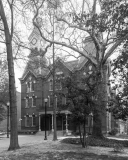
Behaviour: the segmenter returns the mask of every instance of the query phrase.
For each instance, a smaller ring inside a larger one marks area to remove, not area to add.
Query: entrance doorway
[[[48,115],[47,113],[46,118],[46,130],[49,131],[51,130],[51,126],[52,120],[51,115]],[[45,131],[45,115],[41,115],[41,131]]]

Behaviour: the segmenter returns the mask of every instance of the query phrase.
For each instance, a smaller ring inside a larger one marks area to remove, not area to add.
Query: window
[[[48,107],[50,107],[50,96],[48,96]]]
[[[56,80],[55,85],[55,89],[57,90],[61,90],[62,89],[61,82],[60,80]]]
[[[25,108],[29,108],[29,102],[30,104],[29,100],[30,101],[29,97],[26,97],[26,101]]]
[[[28,127],[29,125],[29,115],[26,115],[25,118],[25,127]]]
[[[49,97],[50,101],[50,107],[53,107],[53,95],[50,95],[50,99]]]
[[[32,98],[27,96],[25,99],[25,108],[28,108],[32,106]]]
[[[30,82],[27,82],[27,93],[31,92],[30,91]]]
[[[26,83],[27,85],[27,93],[32,92],[35,90],[35,81],[32,81],[31,79]]]
[[[65,105],[66,105],[66,96],[63,96],[62,99],[62,104]]]
[[[53,89],[53,80],[50,80],[49,83],[49,90],[52,91]]]
[[[62,97],[63,99],[62,95],[60,95],[58,94],[56,98],[56,103],[57,107],[61,106],[63,104],[62,101]]]
[[[32,126],[36,126],[36,116],[34,115],[32,115]]]
[[[36,97],[34,96],[32,96],[32,107],[36,107]]]
[[[34,91],[35,89],[35,82],[32,82],[31,85],[31,91]]]

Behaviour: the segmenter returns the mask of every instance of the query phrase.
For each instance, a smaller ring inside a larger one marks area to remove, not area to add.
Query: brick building
[[[48,64],[47,59],[43,55],[42,57],[43,50],[40,49],[42,44],[42,40],[41,40],[39,32],[38,32],[35,27],[29,38],[30,44],[33,49],[29,56],[29,61],[27,65],[23,74],[22,78],[20,78],[21,84],[21,118],[22,120],[21,125],[21,129],[24,130],[32,130],[43,131],[45,128],[44,124],[45,112],[45,108],[44,99],[46,98],[48,99],[47,108],[47,131],[52,132],[54,128],[53,127],[53,102],[52,89],[53,85],[52,81],[53,79],[51,69],[47,69],[50,67],[46,67]],[[65,62],[60,58],[56,59],[55,66],[55,77],[59,79],[71,74],[71,73],[76,71],[80,73],[81,74],[86,75],[87,72],[92,73],[94,67],[93,66],[90,61],[89,61],[84,57],[82,57],[78,60],[71,61],[69,62]],[[57,130],[60,130],[64,132],[68,132],[74,130],[75,126],[69,121],[68,117],[69,117],[71,113],[67,110],[64,110],[60,112],[59,116],[57,116]],[[106,132],[110,131],[113,126],[112,125],[112,118],[111,113],[105,113],[102,118],[102,127],[104,132]],[[90,50],[90,52],[94,57],[95,53],[95,49],[93,43],[89,40],[91,39],[86,39],[85,45],[86,49]],[[106,81],[108,81],[110,74],[110,65],[108,62],[106,65]],[[87,128],[91,127],[92,129],[93,121],[92,122],[93,117],[92,117],[88,119]],[[55,90],[61,91],[61,84],[58,80],[55,87]],[[57,108],[58,107],[60,99],[59,95],[56,95],[55,99],[56,103]],[[66,103],[66,97],[61,97],[61,101],[63,104]],[[108,97],[109,95],[109,86],[105,86],[108,88]]]

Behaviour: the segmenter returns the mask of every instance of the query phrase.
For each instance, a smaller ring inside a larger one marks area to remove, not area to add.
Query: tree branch
[[[104,64],[110,56],[111,56],[114,51],[123,41],[124,40],[127,38],[128,38],[128,34],[127,33],[124,37],[118,40],[117,41],[109,50],[106,54],[104,58]]]

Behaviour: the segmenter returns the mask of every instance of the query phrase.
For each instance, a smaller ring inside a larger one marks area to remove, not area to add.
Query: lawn
[[[68,142],[76,141],[72,139],[67,139],[65,140],[59,141],[55,141],[49,140],[45,141],[43,140],[39,142],[35,142],[30,144],[21,145],[21,149],[14,151],[4,151],[0,153],[0,160],[128,160],[128,150],[125,146],[125,150],[119,153],[120,152],[113,152],[113,147],[89,146],[86,148],[82,148],[80,144],[76,143],[72,144]],[[98,141],[97,139],[97,143],[98,145]],[[76,139],[77,141],[79,140],[77,139]],[[107,144],[108,146],[108,141]]]

